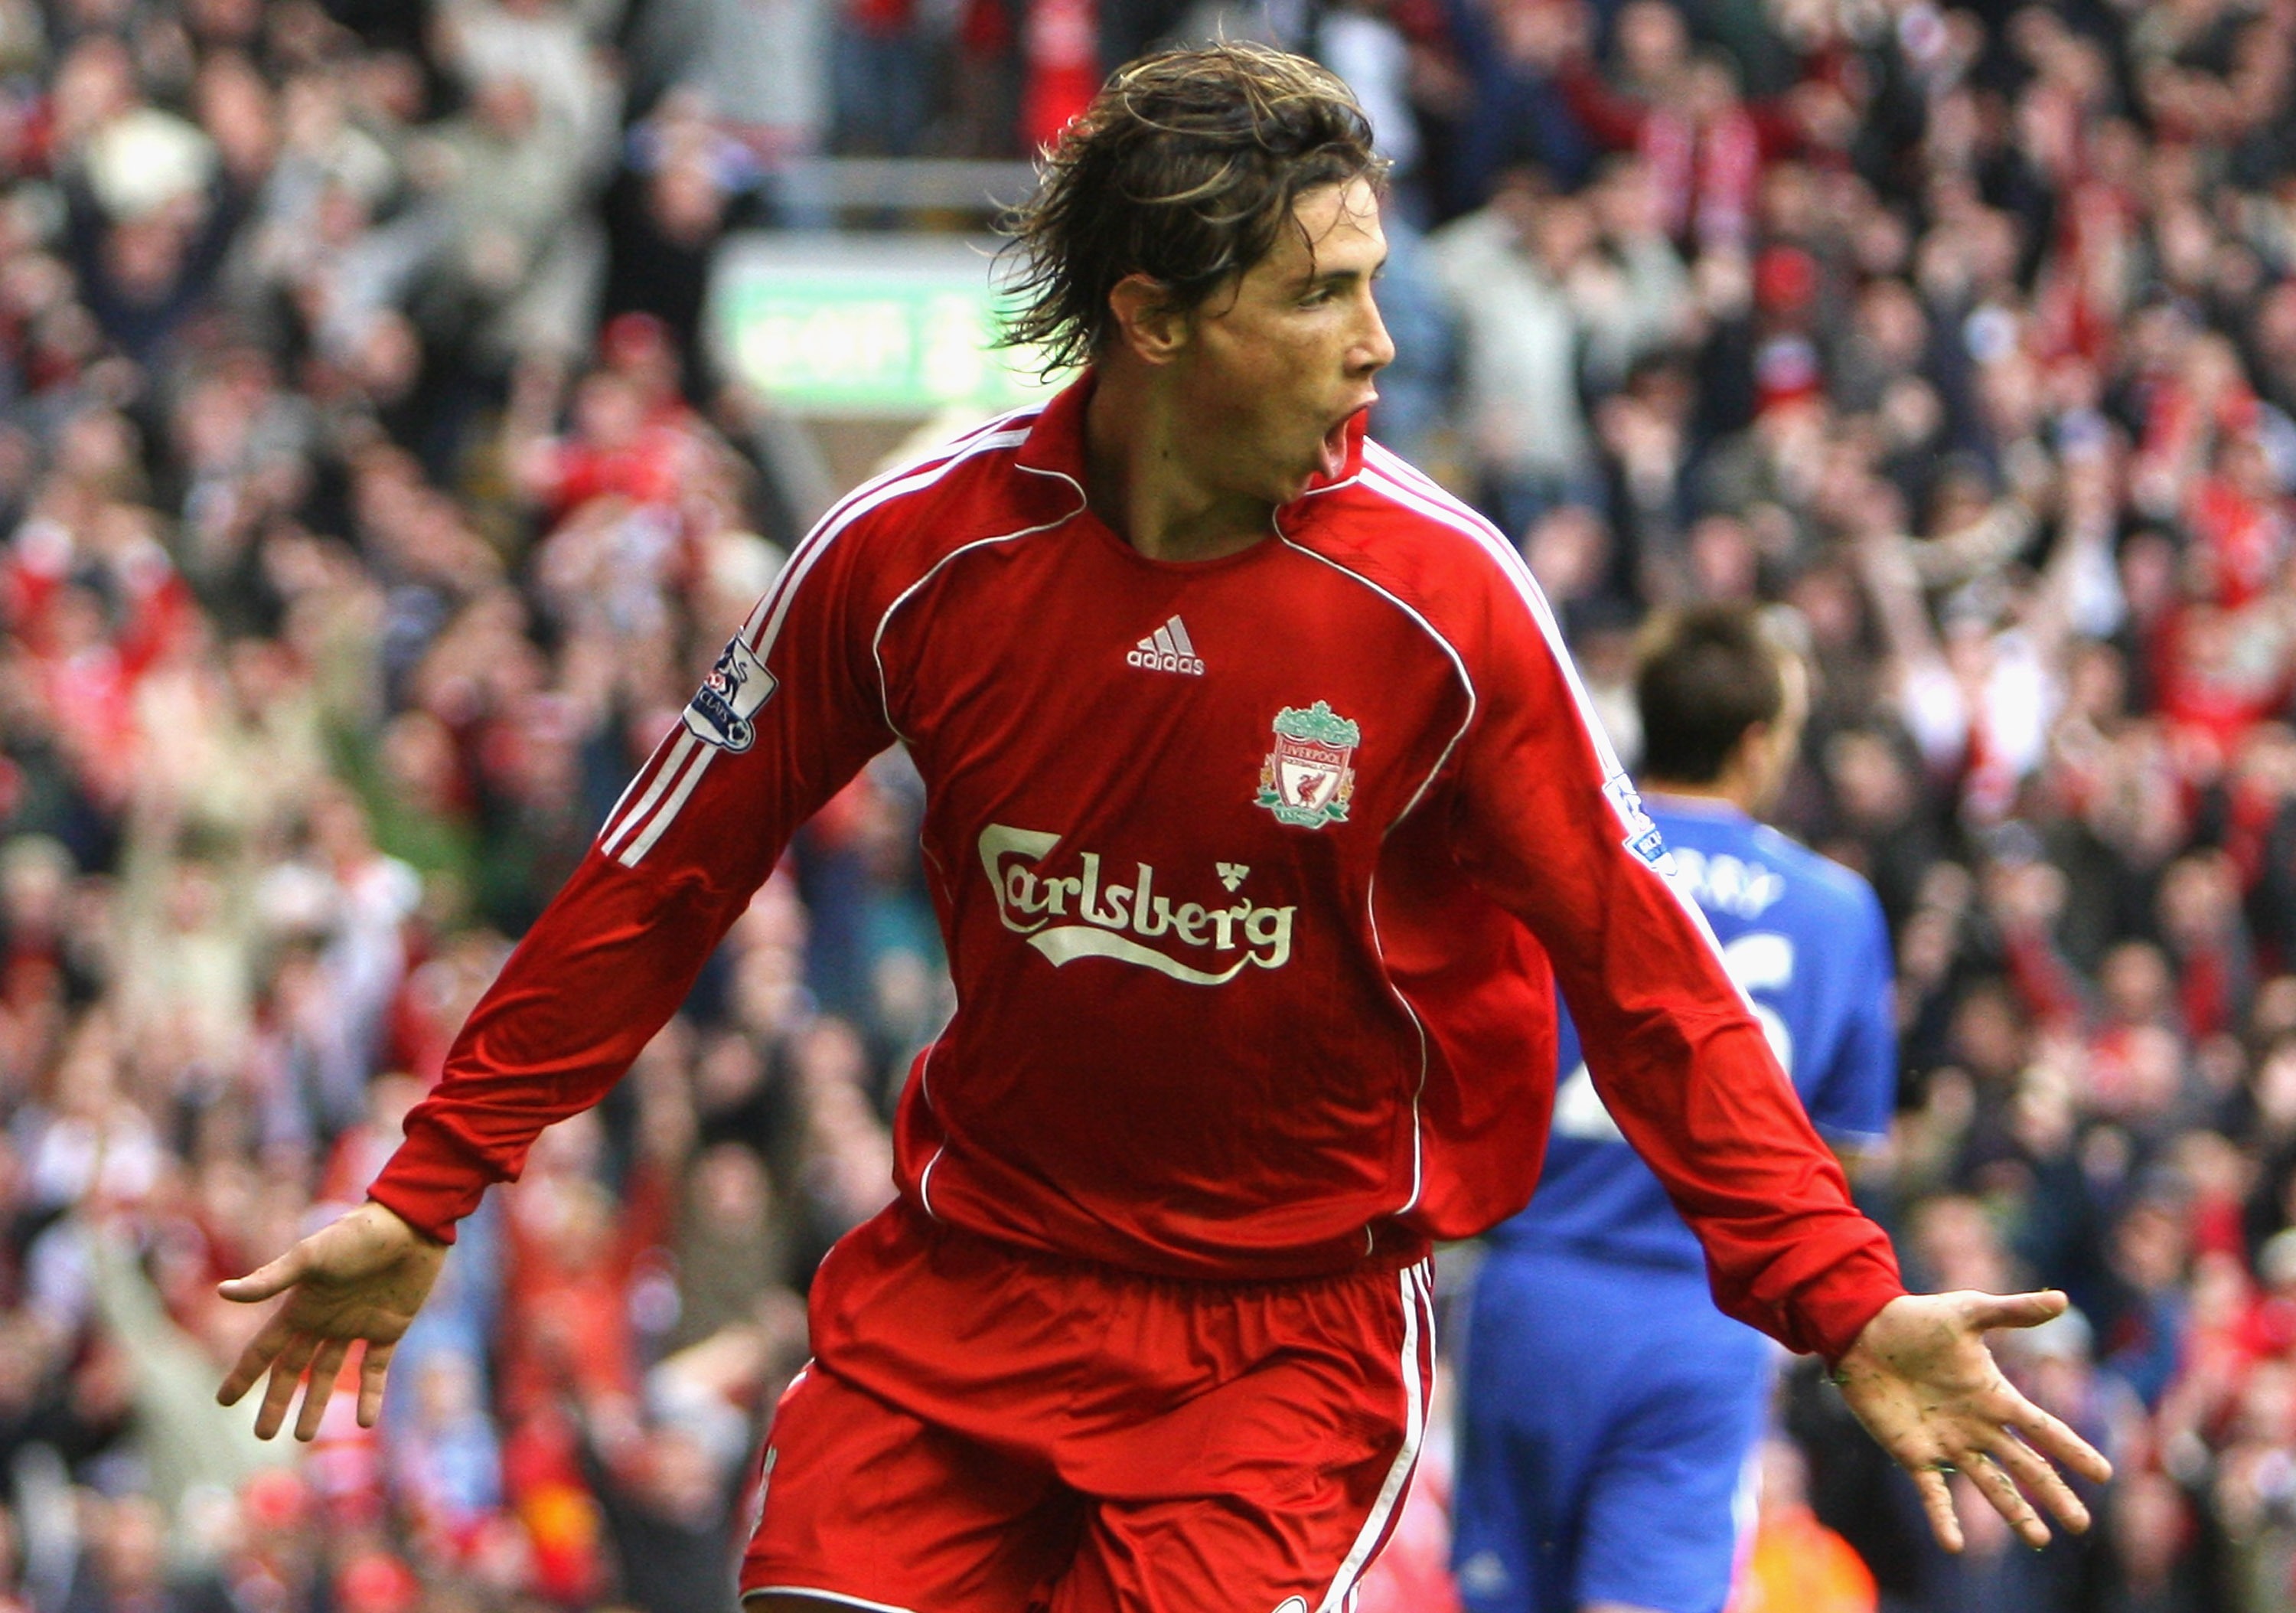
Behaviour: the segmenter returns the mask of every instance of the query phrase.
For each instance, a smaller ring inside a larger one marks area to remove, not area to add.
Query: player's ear
[[[1766,770],[1772,742],[1773,726],[1767,720],[1757,720],[1743,729],[1725,762],[1726,768],[1757,776]]]
[[[1175,303],[1168,285],[1145,274],[1135,273],[1119,281],[1108,293],[1115,342],[1144,361],[1157,366],[1171,362],[1185,348],[1192,332],[1188,313]]]

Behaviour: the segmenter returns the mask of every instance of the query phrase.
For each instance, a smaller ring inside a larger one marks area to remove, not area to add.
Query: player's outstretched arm
[[[309,1378],[294,1432],[300,1441],[314,1439],[348,1353],[355,1342],[364,1341],[357,1411],[359,1425],[372,1428],[378,1419],[387,1370],[393,1352],[430,1290],[445,1258],[447,1246],[422,1236],[389,1209],[371,1200],[342,1216],[251,1274],[223,1282],[217,1290],[227,1299],[253,1304],[286,1293],[287,1300],[248,1344],[217,1393],[221,1404],[233,1405],[268,1370],[270,1378],[257,1416],[256,1433],[266,1440],[275,1436],[307,1371]]]
[[[1988,1330],[2037,1326],[2063,1313],[2067,1296],[2053,1291],[2003,1296],[1973,1292],[1901,1296],[1875,1314],[1839,1363],[1833,1377],[1848,1403],[1881,1444],[1913,1476],[1939,1543],[1957,1553],[1964,1543],[1946,1477],[1962,1472],[2028,1544],[2038,1549],[2051,1537],[2032,1497],[2076,1534],[2087,1530],[2090,1515],[2057,1469],[2063,1468],[2100,1483],[2112,1477],[2107,1460],[2057,1419],[2033,1404],[2004,1377],[1983,1340]]]

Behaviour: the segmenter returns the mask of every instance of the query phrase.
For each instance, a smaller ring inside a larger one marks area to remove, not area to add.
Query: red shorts
[[[761,1513],[740,1577],[744,1597],[775,1591],[898,1613],[1340,1613],[1394,1524],[1424,1430],[1434,1347],[1428,1264],[1373,1266],[1324,1280],[1227,1285],[1146,1277],[1016,1249],[946,1227],[898,1204],[837,1246],[813,1288],[815,1362],[785,1393],[767,1436]]]

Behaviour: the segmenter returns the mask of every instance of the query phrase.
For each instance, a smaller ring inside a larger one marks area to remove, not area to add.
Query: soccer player
[[[256,1426],[274,1434],[308,1375],[297,1433],[309,1436],[351,1344],[365,1340],[358,1411],[374,1417],[388,1360],[460,1218],[520,1166],[539,1129],[598,1099],[662,1024],[800,825],[882,747],[905,744],[929,786],[922,839],[959,1007],[910,1074],[897,1123],[897,1203],[830,1253],[811,1288],[813,1362],[782,1399],[762,1453],[763,1502],[741,1579],[753,1613],[857,1607],[920,1613],[1336,1612],[1390,1530],[1423,1436],[1430,1375],[1429,1241],[1477,1232],[1527,1201],[1547,1115],[1559,973],[1613,1111],[1690,1211],[1733,1313],[1838,1364],[1869,1428],[1925,1477],[1947,1531],[1941,1463],[1970,1469],[2030,1539],[2047,1532],[2020,1484],[2075,1527],[2086,1518],[2047,1459],[2101,1472],[2102,1459],[2009,1388],[1980,1334],[2054,1314],[2061,1296],[1905,1296],[1885,1237],[1854,1210],[1598,731],[1521,558],[1500,535],[1362,435],[1390,345],[1372,291],[1384,252],[1370,132],[1344,86],[1297,57],[1229,45],[1157,55],[1120,71],[1064,136],[1024,217],[1021,335],[1086,370],[1068,390],[859,489],[806,539],[477,1009],[365,1204],[225,1292],[250,1301],[292,1290],[225,1380],[227,1402],[269,1373]]]
[[[1712,1306],[1700,1244],[1605,1107],[1566,1015],[1552,1140],[1531,1206],[1495,1230],[1470,1304],[1454,1551],[1463,1597],[1473,1613],[1718,1613],[1730,1592],[1738,1525],[1733,1504],[1761,1427],[1768,1378],[1767,1342]],[[1871,1143],[1887,1133],[1897,1068],[1889,942],[1878,901],[1863,880],[1756,822],[1784,783],[1798,751],[1808,702],[1804,666],[1742,608],[1707,605],[1661,621],[1642,650],[1636,686],[1645,745],[1640,772],[1646,806],[1813,1123],[1839,1148]]]

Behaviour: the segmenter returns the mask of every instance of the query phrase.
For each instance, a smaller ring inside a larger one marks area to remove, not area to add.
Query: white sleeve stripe
[[[792,588],[805,555],[831,540],[858,515],[883,500],[876,496],[921,475],[925,477],[916,486],[927,485],[959,460],[988,445],[992,436],[1003,443],[1026,440],[1025,428],[1013,436],[1011,427],[1029,421],[1041,406],[1033,406],[984,424],[974,431],[863,481],[833,506],[815,524],[792,552],[789,560],[743,624],[742,637],[757,649],[756,632],[775,605]]]
[[[1496,535],[1500,531],[1494,523],[1458,498],[1424,471],[1372,440],[1365,439],[1365,461],[1391,479],[1411,485]]]
[[[633,774],[605,816],[598,832],[598,837],[602,839],[611,828],[641,785],[647,778],[652,760],[650,756]]]
[[[601,843],[601,851],[610,854],[636,822],[651,811],[698,741],[690,730],[681,730],[654,773],[650,786],[636,804],[629,815],[610,832]]]
[[[964,460],[991,449],[1013,446],[1024,441],[1029,434],[1024,429],[976,438],[946,461],[898,480],[879,481],[823,523],[796,552],[769,596],[770,610],[751,647],[761,661],[768,657],[799,587],[820,555],[860,516],[899,497],[933,484]]]
[[[1537,623],[1577,708],[1581,728],[1594,748],[1607,782],[1625,770],[1587,695],[1546,600],[1519,551],[1492,524],[1412,470],[1409,476],[1426,490],[1407,486],[1383,473],[1384,463],[1403,464],[1380,449],[1382,471],[1374,471],[1367,463],[1361,484],[1473,539],[1513,585]],[[1660,867],[1650,870],[1669,892],[1719,966],[1722,950],[1704,913],[1691,895]],[[1628,819],[1625,802],[1603,791],[1614,819],[1630,835],[1639,827]],[[1740,990],[1736,995],[1751,1008],[1751,1000]]]
[[[1018,415],[1003,416],[926,457],[921,469],[906,465],[871,480],[834,507],[799,546],[744,624],[741,635],[761,662],[771,653],[798,589],[817,560],[854,522],[882,505],[936,482],[963,461],[992,449],[1018,445],[1028,438],[1026,424],[1012,430],[1015,419],[1034,414],[1035,407]],[[635,868],[676,819],[718,749],[707,743],[664,801],[662,795],[684,755],[673,756],[655,776],[654,783],[600,848],[627,867]],[[619,854],[613,848],[643,821],[644,827]],[[680,737],[679,753],[697,742],[690,733]]]
[[[677,816],[703,774],[719,753],[716,746],[703,745],[687,767],[673,790],[642,832],[626,846],[617,858],[625,867],[635,868]]]
[[[1588,696],[1542,591],[1515,547],[1496,529],[1468,507],[1426,484],[1426,490],[1407,487],[1386,475],[1366,470],[1364,485],[1462,532],[1478,544],[1508,580],[1535,621],[1563,678],[1606,779],[1624,770]]]
[[[1622,771],[1617,753],[1588,699],[1547,601],[1519,550],[1483,517],[1413,471],[1410,474],[1418,486],[1408,486],[1387,474],[1367,471],[1364,483],[1466,534],[1484,548],[1513,585],[1539,627],[1565,678],[1607,777]]]

